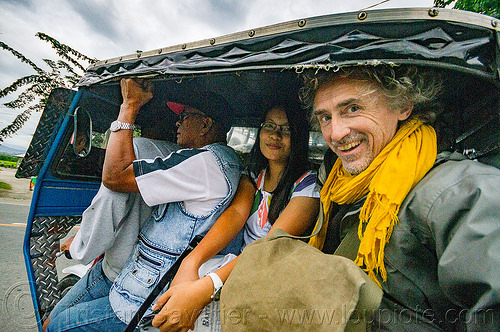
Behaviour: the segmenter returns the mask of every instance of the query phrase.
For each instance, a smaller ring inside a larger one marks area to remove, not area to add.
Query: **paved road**
[[[29,211],[29,201],[11,202],[0,201],[0,293],[0,330],[3,332],[26,331],[37,331],[34,313],[24,261],[22,249],[25,230],[25,225]]]
[[[28,218],[30,201],[8,200],[0,198],[0,332],[13,332],[38,331],[28,281],[24,259],[23,250],[24,235],[26,231],[26,222]],[[59,279],[65,275],[60,271],[67,266],[77,263],[62,256],[57,259],[56,263]],[[70,231],[66,238],[75,234],[76,229]]]
[[[29,212],[29,201],[12,200],[8,200],[0,198],[0,332],[13,332],[38,331],[33,306],[23,254],[23,245],[27,219]],[[65,275],[60,271],[65,267],[76,263],[63,257],[59,257],[56,262],[59,278]],[[71,230],[67,237],[75,234],[76,230]]]
[[[31,297],[22,249],[32,194],[29,190],[29,179],[18,179],[14,177],[16,170],[0,167],[0,182],[8,183],[13,188],[9,190],[0,189],[0,332],[13,332],[38,331]],[[62,277],[61,269],[74,263],[60,256],[57,261],[58,274]],[[70,235],[74,234],[73,230]]]

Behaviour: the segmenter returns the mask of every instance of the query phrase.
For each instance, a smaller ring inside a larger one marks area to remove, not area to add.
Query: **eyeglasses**
[[[205,117],[205,115],[200,113],[192,112],[188,112],[184,111],[178,115],[178,120],[176,121],[180,124],[184,122],[188,117],[192,116],[196,116]]]
[[[261,124],[261,126],[262,130],[270,134],[271,133],[273,133],[279,129],[279,132],[283,135],[290,135],[291,133],[291,129],[289,125],[279,125],[272,122],[265,122]]]

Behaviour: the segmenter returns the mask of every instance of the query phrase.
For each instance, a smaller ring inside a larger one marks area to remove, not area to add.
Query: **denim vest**
[[[203,147],[214,155],[228,185],[228,191],[226,195],[207,215],[201,216],[192,215],[185,210],[184,202],[172,202],[155,206],[151,215],[141,230],[138,241],[130,257],[112,286],[109,297],[113,310],[119,319],[128,324],[141,305],[159,281],[196,235],[205,235],[217,219],[227,207],[235,194],[243,167],[238,156],[231,148],[221,144],[213,144]],[[225,254],[229,253],[238,254],[242,244],[242,232],[220,253]],[[152,311],[148,309],[147,314]]]

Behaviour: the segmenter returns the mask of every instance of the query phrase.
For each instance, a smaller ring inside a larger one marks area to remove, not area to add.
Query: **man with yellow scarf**
[[[318,122],[324,138],[329,146],[322,168],[327,169],[321,193],[323,226],[319,234],[310,240],[310,244],[331,254],[353,226],[360,241],[355,261],[383,290],[384,295],[380,309],[373,317],[374,330],[411,331],[500,330],[500,169],[466,159],[457,153],[437,153],[438,147],[436,133],[431,124],[439,107],[436,101],[442,87],[442,81],[437,73],[410,66],[391,67],[380,65],[343,68],[335,72],[318,72],[306,77],[301,99],[313,110],[313,120]]]

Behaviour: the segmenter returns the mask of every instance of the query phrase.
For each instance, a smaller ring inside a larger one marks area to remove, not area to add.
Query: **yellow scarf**
[[[411,120],[400,128],[392,140],[375,158],[368,168],[358,175],[352,175],[346,172],[342,166],[340,159],[336,161],[321,191],[321,200],[324,212],[324,221],[323,226],[319,234],[311,239],[309,244],[321,249],[325,239],[332,201],[338,204],[348,204],[353,203],[368,194],[360,213],[360,221],[358,229],[358,235],[361,240],[355,263],[366,271],[369,277],[379,284],[376,275],[379,271],[385,282],[387,276],[383,261],[385,244],[391,236],[394,225],[398,222],[398,213],[401,204],[409,192],[424,176],[431,168],[435,161],[437,153],[437,143],[434,129],[418,120]]]

